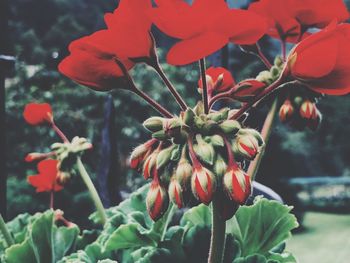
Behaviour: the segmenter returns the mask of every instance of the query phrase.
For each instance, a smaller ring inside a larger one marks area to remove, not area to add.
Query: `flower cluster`
[[[263,140],[258,132],[252,129],[242,128],[239,122],[230,118],[237,112],[226,107],[218,111],[211,110],[209,114],[205,114],[202,103],[198,103],[194,109],[189,108],[178,117],[169,118],[151,117],[144,122],[144,127],[152,133],[152,139],[134,149],[131,155],[130,162],[132,168],[142,172],[145,179],[153,179],[147,198],[147,206],[151,217],[156,221],[168,209],[169,199],[180,208],[184,206],[189,199],[191,194],[204,204],[210,204],[215,192],[221,192],[225,194],[224,198],[238,204],[244,204],[251,192],[251,178],[241,169],[241,163],[245,160],[253,160],[263,145]]]
[[[151,217],[156,221],[166,210],[170,200],[182,208],[192,194],[202,203],[209,204],[215,195],[221,198],[221,210],[223,218],[230,218],[238,205],[244,203],[250,194],[252,175],[244,171],[242,162],[253,160],[264,144],[262,137],[257,131],[244,127],[244,118],[252,108],[259,106],[266,97],[276,94],[276,105],[281,105],[279,113],[281,121],[300,127],[308,127],[314,131],[319,125],[322,116],[316,107],[316,99],[320,94],[341,95],[350,93],[350,25],[343,22],[350,17],[345,5],[341,0],[262,0],[252,3],[247,10],[230,9],[225,0],[195,0],[190,4],[184,0],[122,0],[114,12],[105,15],[106,28],[72,42],[69,47],[70,55],[59,64],[60,72],[79,83],[99,91],[107,91],[113,89],[126,89],[141,97],[163,116],[151,117],[144,122],[144,126],[152,133],[152,139],[133,150],[130,163],[131,167],[143,173],[145,179],[153,179],[146,202]],[[152,24],[164,33],[177,40],[167,53],[166,60],[169,64],[180,66],[199,61],[201,79],[197,82],[202,99],[194,108],[188,106],[162,70],[157,54],[156,43],[151,32]],[[236,82],[229,70],[221,67],[210,67],[206,70],[205,58],[229,44],[239,45],[243,51],[253,54],[260,58],[267,68],[256,76]],[[174,115],[138,88],[129,73],[136,63],[144,63],[156,71],[176,100],[181,109],[180,114]],[[276,55],[272,65],[257,43],[265,34],[278,39],[281,44],[281,54]],[[215,103],[221,99],[234,100],[239,107],[234,109],[226,108],[216,110]],[[287,54],[287,41],[294,45]],[[44,120],[50,120],[45,114]],[[268,116],[266,121],[274,119]],[[277,101],[282,98],[285,102]]]
[[[70,143],[63,133],[56,125],[54,121],[51,105],[47,103],[30,103],[26,105],[23,115],[26,122],[32,125],[43,125],[48,124],[60,136],[64,143],[54,143],[52,146],[52,152],[44,153],[33,152],[26,155],[25,160],[27,162],[39,161],[37,167],[40,174],[29,176],[28,181],[34,188],[35,186],[37,192],[54,192],[62,190],[67,181],[70,179],[70,174],[72,166],[72,159],[83,152],[93,147],[85,138],[74,137]]]

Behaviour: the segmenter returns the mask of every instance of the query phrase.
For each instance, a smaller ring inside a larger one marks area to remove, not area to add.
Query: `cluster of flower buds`
[[[277,56],[275,59],[274,64],[271,68],[270,70],[261,71],[255,79],[266,84],[267,85],[269,85],[276,81],[280,76],[282,72],[284,67],[284,63],[281,57]]]
[[[260,133],[253,129],[243,128],[237,120],[231,119],[236,111],[226,108],[205,114],[202,103],[198,103],[194,109],[189,108],[177,117],[171,118],[151,117],[144,122],[144,127],[152,133],[152,139],[135,148],[130,157],[130,163],[131,167],[143,173],[144,179],[153,179],[146,201],[149,214],[153,220],[157,220],[166,212],[170,199],[177,207],[182,208],[189,200],[193,196],[201,202],[208,205],[215,194],[221,195],[223,200],[222,216],[226,219],[233,215],[232,211],[237,209],[237,205],[245,203],[251,192],[251,180],[241,167],[244,160],[253,160],[260,150],[264,143]]]
[[[322,119],[322,115],[317,108],[316,103],[309,99],[304,99],[300,96],[296,96],[292,99],[288,97],[281,106],[279,112],[279,117],[282,123],[287,123],[296,128],[302,129],[306,127],[313,131],[314,131],[318,128],[320,124]]]

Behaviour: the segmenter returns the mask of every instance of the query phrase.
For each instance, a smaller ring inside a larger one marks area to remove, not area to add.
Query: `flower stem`
[[[256,43],[257,49],[257,53],[258,51],[257,55],[266,66],[269,70],[270,69],[272,68],[272,64],[270,62],[264,54],[261,49],[259,45],[257,44]]]
[[[203,89],[202,94],[202,98],[204,106],[204,110],[205,114],[208,114],[209,112],[208,92],[206,77],[206,66],[205,59],[203,58],[199,60],[200,74],[201,74]]]
[[[9,247],[13,245],[15,243],[9,231],[3,218],[1,214],[0,215],[0,229],[1,233],[3,236],[7,244],[7,247]]]
[[[255,96],[253,100],[248,103],[246,103],[233,115],[231,119],[237,119],[242,116],[245,112],[249,111],[256,103],[262,100],[266,97],[270,95],[272,93],[283,83],[285,76],[283,75],[281,75],[277,80],[268,87],[262,92],[256,96]]]
[[[69,141],[65,134],[62,132],[54,122],[51,123],[53,129],[62,140],[64,143],[68,143]]]
[[[77,157],[77,166],[80,174],[83,180],[89,191],[91,197],[95,205],[97,211],[100,217],[101,223],[103,226],[106,222],[107,218],[103,205],[96,189],[84,166],[80,158],[81,157]]]
[[[281,40],[281,53],[283,61],[286,61],[286,42],[285,40]]]
[[[248,168],[247,173],[250,177],[252,181],[255,179],[257,172],[259,168],[265,152],[265,148],[269,140],[271,134],[274,121],[276,119],[276,115],[278,103],[278,98],[276,98],[273,103],[267,115],[262,129],[261,134],[265,142],[265,146],[252,162],[250,164]]]
[[[168,227],[171,221],[175,211],[175,207],[173,203],[171,202],[169,205],[168,212],[167,210],[166,217],[166,221],[164,225],[164,227],[161,238],[161,241],[164,241],[167,230]]]
[[[174,116],[162,106],[151,98],[146,94],[136,87],[136,86],[133,80],[125,66],[119,59],[115,58],[115,61],[118,65],[122,71],[124,75],[127,80],[128,84],[130,85],[131,91],[142,98],[150,105],[156,110],[164,116],[168,118],[172,118]]]
[[[226,232],[226,221],[221,218],[220,215],[220,202],[222,202],[219,197],[218,195],[215,195],[212,202],[212,229],[210,247],[208,262],[209,263],[222,263],[224,253],[226,237],[225,230]]]
[[[187,105],[181,96],[177,91],[164,72],[160,65],[158,61],[155,62],[157,63],[150,64],[151,68],[152,66],[166,85],[180,106],[182,110],[186,110],[188,107]]]

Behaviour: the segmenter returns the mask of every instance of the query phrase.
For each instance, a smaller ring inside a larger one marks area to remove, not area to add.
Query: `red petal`
[[[31,124],[32,125],[37,125],[42,123],[46,121],[51,123],[52,119],[52,109],[50,104],[46,103],[30,103],[26,105],[26,106],[23,113],[23,116],[27,123]]]
[[[174,45],[170,50],[167,56],[167,63],[174,65],[183,65],[188,64],[194,62],[211,54],[220,49],[227,44],[228,38],[223,35],[212,32],[208,32],[203,34],[202,34],[195,37],[187,40],[181,41]]]

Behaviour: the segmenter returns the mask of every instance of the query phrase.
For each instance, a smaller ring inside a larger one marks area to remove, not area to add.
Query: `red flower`
[[[266,84],[257,80],[253,79],[246,79],[235,86],[235,88],[232,92],[232,97],[239,101],[246,102],[250,100],[254,97],[260,93],[266,88]]]
[[[147,194],[146,199],[146,204],[148,212],[152,220],[156,221],[167,211],[169,204],[169,198],[168,193],[163,186],[159,183],[158,173],[156,172],[153,180],[150,186],[150,188]]]
[[[349,46],[350,36],[350,24],[343,24],[337,25],[333,24],[321,31],[309,37],[301,42],[293,49],[288,58],[289,69],[291,73],[291,75],[308,86],[316,92],[323,93],[330,95],[344,95],[350,93],[350,50]]]
[[[53,115],[51,106],[47,103],[40,103],[42,104],[36,103],[30,103],[25,106],[25,107],[23,115],[26,122],[32,125],[38,125],[42,124],[46,122],[48,123],[52,123],[53,121]]]
[[[27,179],[30,184],[34,187],[35,187],[37,192],[44,192],[59,191],[63,189],[62,185],[57,184],[57,177],[59,174],[58,165],[58,161],[56,160],[51,159],[47,159],[40,162],[39,162],[37,167],[39,172],[39,174],[30,176],[29,175]]]
[[[150,33],[151,23],[144,13],[145,9],[152,7],[150,0],[122,0],[118,8],[111,14],[106,14],[105,19],[108,29],[98,31],[91,35],[79,39],[72,42],[69,47],[70,55],[63,60],[59,65],[59,71],[80,84],[84,85],[99,91],[104,91],[119,88],[129,88],[125,85],[120,85],[122,80],[123,75],[122,71],[115,61],[117,57],[129,71],[135,64],[129,59],[139,57],[149,57],[153,45]]]
[[[290,100],[288,98],[281,106],[279,112],[279,117],[281,121],[282,122],[286,122],[290,121],[294,113],[294,108]]]
[[[224,92],[230,89],[235,83],[231,73],[226,69],[221,67],[211,67],[206,70],[206,77],[208,92],[208,94],[212,95],[214,93]],[[198,81],[198,85],[200,89],[203,89],[202,81],[201,79]]]
[[[266,24],[265,19],[246,10],[230,10],[224,0],[195,0],[191,6],[183,0],[156,0],[157,8],[151,10],[151,16],[153,21],[159,29],[170,36],[182,40],[171,48],[167,56],[168,63],[175,65],[183,65],[191,63],[207,56],[218,50],[231,41],[237,44],[254,44],[266,31]]]
[[[249,10],[253,11],[259,14],[264,15],[269,19],[269,30],[268,34],[274,37],[291,42],[296,42],[302,39],[302,37],[307,30],[312,27],[323,28],[336,18],[340,22],[349,19],[349,14],[342,0],[293,0],[261,0],[258,2],[254,3],[249,6]]]

